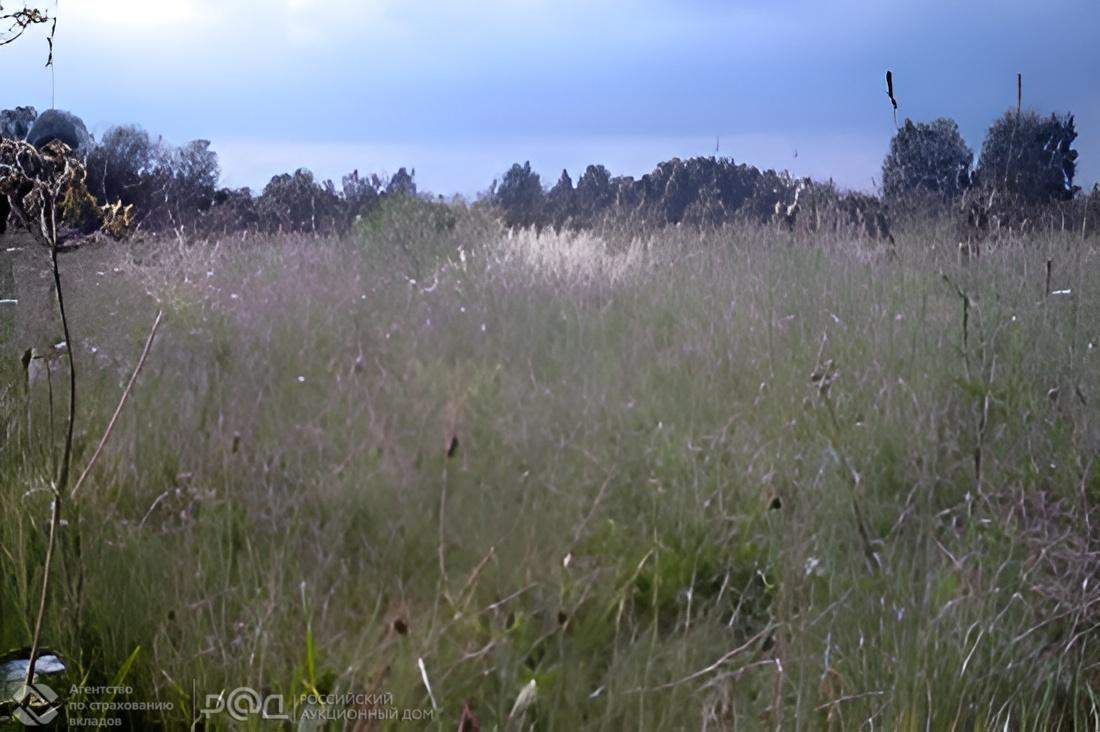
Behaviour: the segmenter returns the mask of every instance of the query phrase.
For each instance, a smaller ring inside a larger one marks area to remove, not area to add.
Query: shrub
[[[378,206],[358,223],[357,228],[371,262],[381,271],[389,272],[407,279],[421,281],[442,262],[454,255],[459,246],[452,235],[457,223],[456,212],[451,206],[411,196],[398,196],[386,194]]]

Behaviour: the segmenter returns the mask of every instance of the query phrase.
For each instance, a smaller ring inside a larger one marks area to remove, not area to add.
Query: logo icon
[[[27,727],[44,726],[53,721],[58,715],[61,705],[57,694],[47,685],[39,683],[34,683],[29,686],[23,686],[14,697],[16,707],[13,713],[14,718]]]
[[[263,719],[290,720],[290,716],[284,711],[284,700],[282,694],[272,694],[265,697],[251,687],[238,687],[227,694],[207,695],[202,713],[207,719],[225,711],[234,721],[245,721],[251,716],[259,714]]]

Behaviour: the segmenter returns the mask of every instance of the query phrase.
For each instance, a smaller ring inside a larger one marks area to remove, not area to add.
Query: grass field
[[[63,256],[80,382],[75,470],[85,464],[117,402],[159,306],[166,315],[147,365],[105,454],[65,517],[43,639],[70,663],[65,684],[131,685],[130,700],[173,704],[173,710],[125,712],[123,722],[176,728],[193,721],[206,696],[248,685],[263,694],[353,693],[358,713],[428,716],[434,729],[455,729],[467,701],[485,729],[1095,729],[1100,723],[1100,348],[1100,252],[1095,243],[1056,233],[987,245],[981,257],[963,263],[947,230],[899,235],[895,255],[882,243],[792,237],[769,229],[670,230],[647,237],[506,235],[475,213],[461,213],[453,230],[402,215],[346,240],[224,241],[216,246],[144,241]],[[0,396],[0,650],[29,644],[48,526],[50,456],[60,442],[66,368],[24,384],[21,351],[61,340],[41,255],[8,252],[20,304],[0,310],[5,345]],[[54,387],[55,439],[50,443],[48,384]],[[207,723],[234,725],[225,713]]]

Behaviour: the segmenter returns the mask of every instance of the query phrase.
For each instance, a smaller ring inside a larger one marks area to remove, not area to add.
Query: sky
[[[174,143],[207,138],[219,155],[225,185],[261,187],[272,175],[305,166],[333,180],[350,171],[389,173],[413,167],[421,190],[470,196],[485,189],[513,163],[529,160],[548,186],[567,168],[575,180],[588,163],[603,163],[615,174],[642,175],[663,160],[718,153],[747,163],[835,181],[851,189],[874,190],[894,127],[883,76],[892,68],[900,120],[952,117],[977,156],[988,124],[1015,105],[1015,75],[1022,72],[1024,105],[1044,113],[1073,111],[1078,124],[1079,185],[1100,181],[1100,9],[1099,0],[829,0],[435,0],[47,0],[39,5],[57,12],[54,73],[43,68],[47,50],[41,29],[0,50],[0,109],[23,104],[72,110],[98,135],[114,124],[136,123]]]

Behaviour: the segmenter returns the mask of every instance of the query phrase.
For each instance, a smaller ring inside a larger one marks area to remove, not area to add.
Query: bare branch
[[[52,27],[48,39],[51,51],[47,66],[52,65],[52,52],[53,38],[56,27],[56,20],[45,11],[26,5],[20,9],[5,13],[4,5],[0,3],[0,27],[4,28],[0,33],[0,46],[12,43],[18,39],[32,26],[52,22]]]

